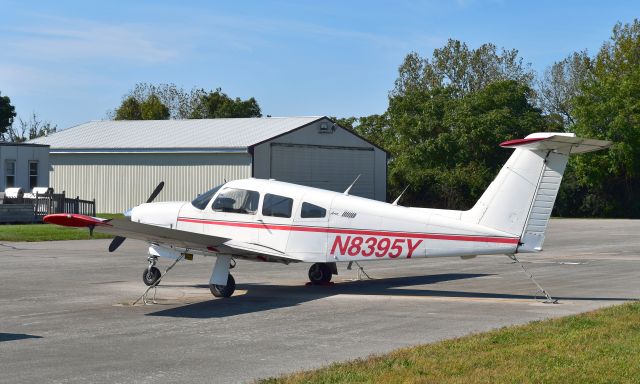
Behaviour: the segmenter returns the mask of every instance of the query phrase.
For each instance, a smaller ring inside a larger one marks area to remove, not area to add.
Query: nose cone
[[[176,224],[178,215],[182,206],[186,203],[184,202],[159,202],[157,203],[148,203],[142,204],[127,211],[130,215],[132,221],[170,228],[174,228]]]

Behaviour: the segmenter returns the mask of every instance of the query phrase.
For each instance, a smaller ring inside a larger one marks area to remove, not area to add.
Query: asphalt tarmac
[[[357,271],[340,264],[335,286],[305,287],[308,264],[281,265],[240,261],[232,272],[238,285],[234,298],[213,299],[207,285],[214,259],[201,257],[179,263],[164,279],[156,294],[156,305],[130,305],[145,289],[140,277],[146,265],[146,245],[129,239],[116,253],[107,253],[108,240],[0,244],[0,383],[166,383],[170,382],[213,383],[245,382],[409,346],[536,320],[583,312],[640,298],[640,221],[620,220],[551,220],[544,252],[521,257],[525,265],[560,304],[543,304],[536,295],[537,288],[514,262],[504,256],[479,257],[469,260],[454,258],[363,263],[366,272],[375,279],[357,281]],[[163,260],[161,270],[170,264]]]

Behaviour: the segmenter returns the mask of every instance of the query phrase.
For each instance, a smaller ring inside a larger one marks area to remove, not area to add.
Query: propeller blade
[[[146,203],[151,203],[158,195],[162,190],[165,184],[162,180],[154,190],[147,200]]]
[[[126,240],[126,237],[116,236],[110,244],[108,248],[109,252],[113,252],[119,248],[122,243]],[[151,203],[159,194],[163,188],[165,183],[162,180],[156,187],[147,200],[146,203]],[[131,217],[132,209],[129,209],[123,214],[127,217]]]
[[[108,248],[109,252],[113,252],[118,249],[118,248],[126,239],[126,237],[116,236],[112,241]]]

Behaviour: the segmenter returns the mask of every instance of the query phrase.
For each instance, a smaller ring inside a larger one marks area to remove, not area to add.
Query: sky
[[[105,119],[137,82],[173,83],[187,90],[194,88],[214,89],[219,87],[231,97],[256,97],[265,116],[362,116],[385,112],[399,65],[412,50],[427,58],[450,38],[461,40],[473,48],[489,42],[501,47],[518,50],[522,58],[538,73],[575,51],[587,49],[593,55],[608,38],[616,22],[627,23],[640,16],[640,1],[509,1],[505,0],[351,1],[158,1],[57,1],[0,0],[0,94],[10,97],[19,117],[26,121],[33,113],[63,129],[91,120]]]

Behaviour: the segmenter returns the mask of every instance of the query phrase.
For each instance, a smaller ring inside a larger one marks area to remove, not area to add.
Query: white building
[[[386,198],[387,156],[385,151],[325,117],[252,118],[143,121],[95,121],[82,124],[30,142],[49,145],[52,169],[50,175],[51,185],[57,191],[65,190],[68,195],[91,199],[95,197],[98,212],[121,212],[144,201],[159,182],[164,181],[166,186],[156,201],[191,200],[200,193],[229,180],[252,177],[274,179],[343,192],[359,174],[360,178],[351,191],[352,194],[382,200]]]
[[[8,143],[0,142],[0,193],[7,188],[16,187],[22,188],[24,192],[29,192],[35,187],[47,187],[49,183],[49,147],[46,145],[42,145],[19,143]]]

